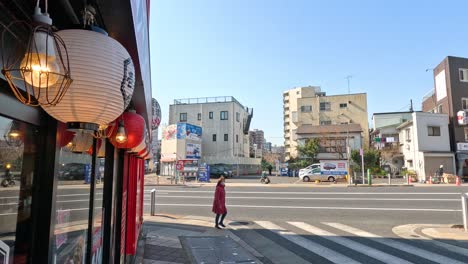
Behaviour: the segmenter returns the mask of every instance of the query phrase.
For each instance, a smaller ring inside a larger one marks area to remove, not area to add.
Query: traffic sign
[[[176,164],[176,170],[179,171],[183,171],[184,169],[184,161],[182,160],[178,160]]]

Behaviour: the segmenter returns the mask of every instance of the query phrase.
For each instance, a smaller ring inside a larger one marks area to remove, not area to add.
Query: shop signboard
[[[155,98],[152,98],[152,119],[151,128],[152,130],[156,130],[159,127],[161,119],[161,110],[160,106],[158,102]]]
[[[322,160],[324,161],[320,161],[321,174],[324,175],[347,175],[347,161],[343,160]]]
[[[201,141],[202,135],[202,129],[201,127],[190,124],[184,123],[178,123],[177,126],[177,139],[188,139],[197,141]]]
[[[462,110],[457,112],[457,116],[458,124],[462,126],[467,125],[468,123],[468,118],[466,114],[466,111],[464,110]]]
[[[458,143],[457,144],[457,151],[461,151],[465,152],[468,151],[468,143],[460,142]]]
[[[186,159],[184,160],[178,160],[176,166],[177,170],[186,172],[197,172],[198,170],[199,163],[197,159]],[[183,164],[180,167],[182,168],[179,170],[179,164]]]
[[[201,144],[187,143],[186,146],[186,158],[189,159],[200,159],[201,157]]]
[[[198,180],[201,182],[209,182],[210,180],[209,167],[210,166],[205,163],[203,163],[202,166],[199,167],[198,172]]]

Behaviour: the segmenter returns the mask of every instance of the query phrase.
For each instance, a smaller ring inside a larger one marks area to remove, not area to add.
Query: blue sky
[[[347,93],[347,76],[352,74],[351,93],[366,92],[368,96],[368,113],[395,111],[407,110],[411,98],[417,110],[421,108],[422,97],[433,88],[432,71],[426,72],[426,68],[434,68],[446,55],[468,57],[468,33],[467,20],[468,0],[427,1],[418,0],[410,1],[397,0],[387,1],[365,0],[360,1],[336,0],[319,1],[309,0],[160,0],[151,2],[150,39],[153,95],[161,104],[163,117],[161,123],[167,123],[169,104],[179,98],[219,96],[234,96],[245,106],[254,107],[254,116],[251,127],[264,130],[266,139],[276,144],[283,144],[282,91],[299,86],[318,85],[329,94]]]

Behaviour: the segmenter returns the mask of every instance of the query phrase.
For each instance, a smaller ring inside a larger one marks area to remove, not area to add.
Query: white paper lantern
[[[97,125],[105,125],[110,123],[123,113],[130,102],[134,90],[135,80],[135,69],[131,58],[128,52],[120,43],[104,34],[88,30],[74,29],[58,31],[59,36],[63,39],[67,47],[70,65],[70,71],[73,81],[60,103],[54,106],[43,106],[44,110],[54,118],[65,123],[89,124],[87,130],[90,126],[93,130],[97,130]]]

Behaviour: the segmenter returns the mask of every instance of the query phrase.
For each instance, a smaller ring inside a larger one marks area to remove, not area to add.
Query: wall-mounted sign
[[[468,121],[467,114],[466,116],[466,111],[464,110],[462,110],[457,112],[457,116],[458,124],[461,125],[467,125]]]
[[[468,143],[465,143],[461,142],[463,143],[457,143],[457,151],[468,151]]]
[[[186,143],[186,158],[189,159],[200,159],[201,157],[201,144]]]
[[[177,127],[177,125],[173,124],[174,125],[170,125],[165,128],[164,127],[162,138],[164,140],[171,140],[176,139]]]
[[[189,139],[199,141],[201,141],[202,137],[202,129],[201,127],[185,123],[178,123],[177,126],[177,139]]]

